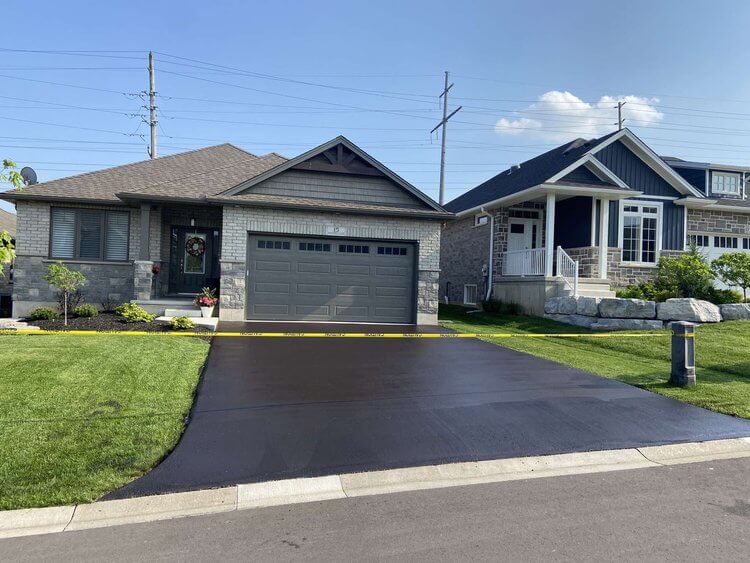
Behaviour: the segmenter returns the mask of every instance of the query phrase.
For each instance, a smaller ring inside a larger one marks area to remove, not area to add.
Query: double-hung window
[[[661,206],[653,204],[644,204],[632,202],[624,202],[623,207],[621,231],[622,241],[622,261],[651,264],[656,263],[658,256],[658,248]]]
[[[128,257],[129,212],[125,211],[118,211],[94,209],[60,208],[54,206],[51,210],[50,245],[50,258],[61,259],[105,261],[126,261]]]
[[[717,194],[735,196],[741,196],[741,175],[737,173],[714,172],[712,172],[711,187],[712,194]]]

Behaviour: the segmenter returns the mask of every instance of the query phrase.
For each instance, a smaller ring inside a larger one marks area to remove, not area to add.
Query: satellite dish
[[[20,172],[22,177],[25,181],[27,185],[33,185],[37,183],[37,175],[35,171],[30,167],[24,167]]]

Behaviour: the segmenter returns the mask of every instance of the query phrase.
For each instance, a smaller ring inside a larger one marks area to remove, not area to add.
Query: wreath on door
[[[186,240],[185,247],[188,254],[195,257],[202,256],[205,252],[205,241],[202,237],[195,236]]]

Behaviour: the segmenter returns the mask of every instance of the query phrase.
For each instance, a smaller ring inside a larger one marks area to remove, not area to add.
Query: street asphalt
[[[431,561],[440,560],[557,561],[746,561],[750,549],[750,458],[663,467],[470,486],[301,504],[59,534],[0,540],[0,559],[8,561],[254,561],[309,560],[318,561],[387,560]]]
[[[190,421],[178,446],[159,466],[141,478],[106,496],[110,499],[214,487],[269,480],[466,461],[636,447],[661,444],[750,436],[750,421],[725,416],[519,352],[474,339],[345,339],[243,338],[215,338]],[[220,330],[279,331],[363,331],[363,327],[284,324],[220,323]],[[372,331],[404,331],[403,327],[367,327]]]

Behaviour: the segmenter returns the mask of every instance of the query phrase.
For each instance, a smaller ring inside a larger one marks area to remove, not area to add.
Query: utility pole
[[[617,105],[618,113],[618,130],[622,130],[624,120],[622,116],[622,107],[628,102],[622,101],[618,101]]]
[[[151,159],[157,158],[157,120],[155,100],[156,93],[155,88],[155,78],[153,56],[152,52],[150,50],[148,59],[149,63],[148,69],[149,71],[149,105],[150,145],[149,154]]]
[[[454,84],[449,84],[449,72],[445,70],[445,82],[444,89],[440,96],[443,100],[443,118],[440,123],[433,128],[430,133],[435,132],[438,128],[442,127],[441,138],[441,153],[440,174],[439,197],[439,203],[442,205],[445,201],[445,184],[444,180],[445,176],[446,135],[448,120],[460,110],[462,105],[448,115],[448,93]]]

